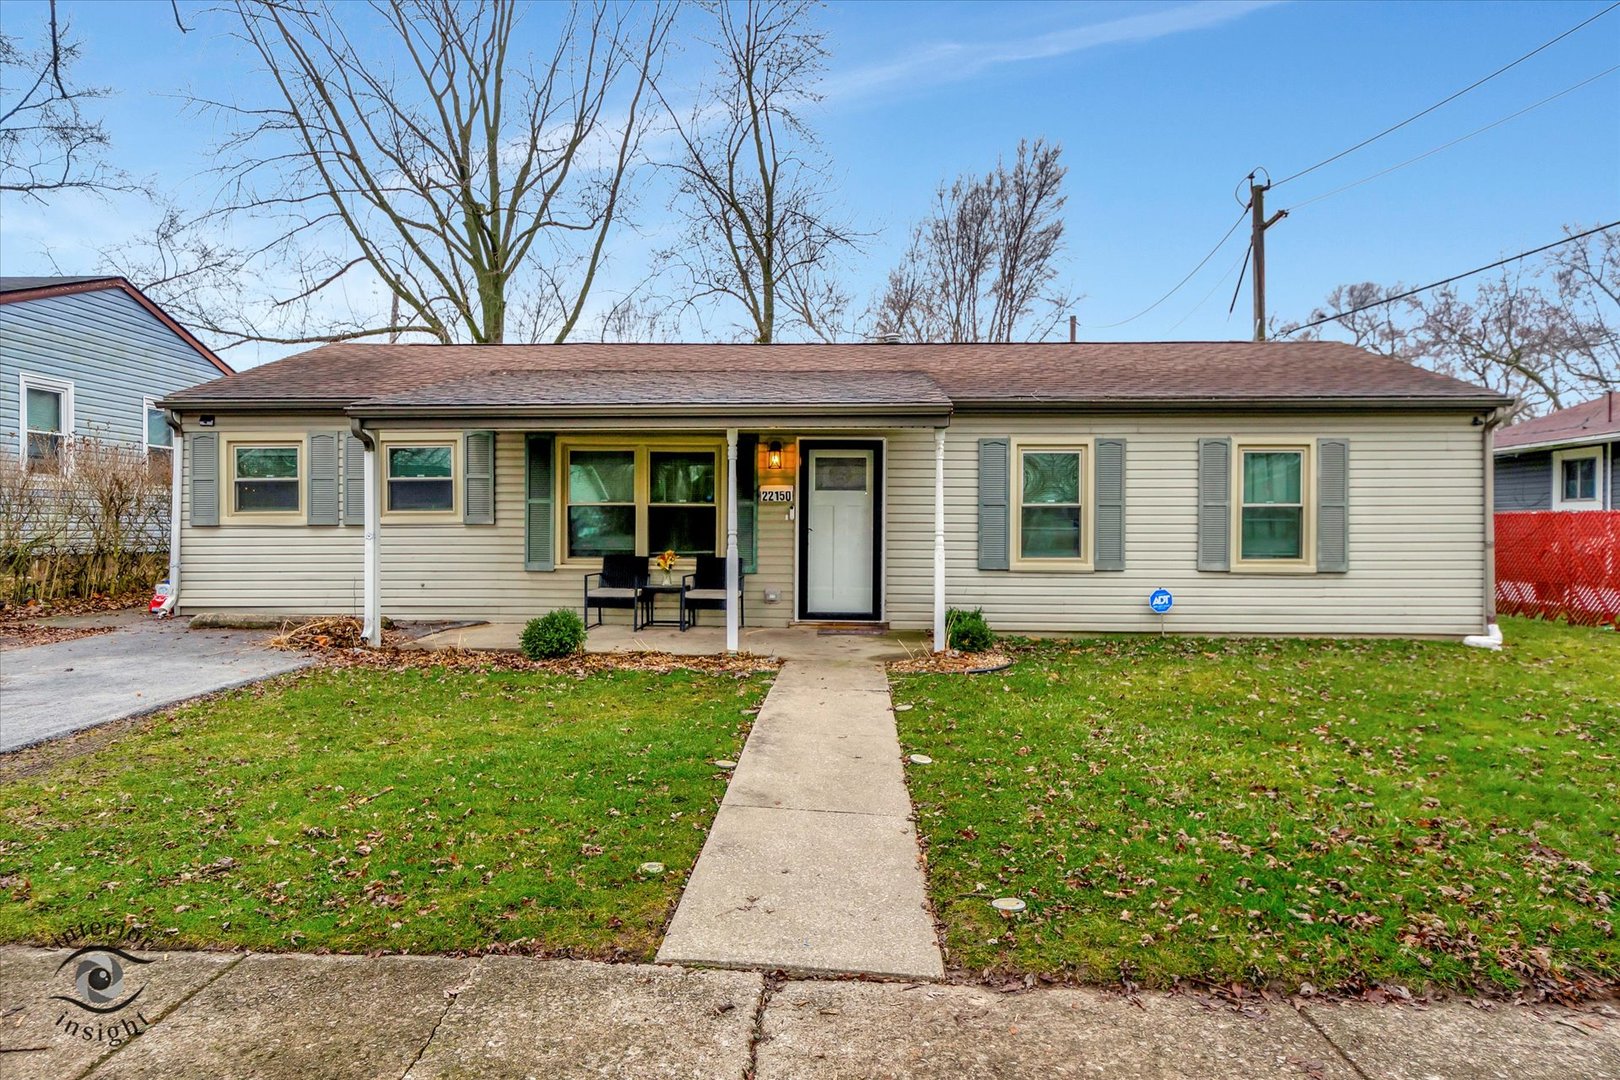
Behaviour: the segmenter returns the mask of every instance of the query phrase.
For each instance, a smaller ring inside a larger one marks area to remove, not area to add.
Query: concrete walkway
[[[264,648],[269,632],[225,630],[188,631],[186,620],[156,620],[139,611],[50,620],[57,625],[113,625],[113,632],[62,642],[0,652],[0,751],[7,751],[119,719],[151,712],[181,701],[305,667],[314,661],[306,655]]]
[[[1427,1008],[1327,1004],[1208,1007],[1189,997],[1146,993],[1128,997],[1086,989],[1041,989],[1013,994],[935,984],[808,981],[769,986],[760,973],[516,958],[363,957],[134,952],[146,964],[126,964],[124,993],[141,995],[127,1007],[99,1018],[55,997],[72,994],[74,964],[59,970],[71,950],[0,947],[0,1074],[11,1080],[149,1078],[156,1080],[538,1077],[554,1080],[676,1078],[995,1080],[1010,1077],[1107,1077],[1122,1080],[1609,1080],[1620,1075],[1620,1011],[1449,1004]]]
[[[880,662],[846,659],[788,660],[780,671],[762,707],[658,955],[659,962],[819,973],[854,973],[916,979],[941,978],[944,970],[930,911],[885,672]]]

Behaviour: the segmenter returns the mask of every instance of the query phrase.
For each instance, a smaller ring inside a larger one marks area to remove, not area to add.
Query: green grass
[[[894,682],[904,748],[936,759],[907,773],[928,849],[931,891],[954,965],[971,971],[1041,973],[1062,978],[1167,985],[1186,980],[1351,990],[1377,982],[1502,991],[1620,979],[1615,906],[1620,896],[1620,634],[1509,619],[1506,651],[1494,654],[1445,643],[1105,638],[1037,645],[1008,672],[986,676],[910,676]],[[1026,913],[1004,918],[986,903],[1003,894],[1026,899]]]
[[[162,715],[100,751],[0,787],[0,941],[38,941],[91,921],[134,922],[150,938],[180,946],[435,952],[507,948],[541,953],[642,959],[653,953],[725,787],[712,759],[735,758],[766,679],[618,672],[581,678],[525,672],[321,670]],[[662,861],[669,873],[647,878],[637,867]]]

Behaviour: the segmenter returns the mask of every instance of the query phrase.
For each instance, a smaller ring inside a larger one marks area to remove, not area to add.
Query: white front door
[[[874,592],[875,451],[858,449],[813,449],[808,454],[808,493],[806,542],[807,570],[805,612],[806,616],[876,617]]]

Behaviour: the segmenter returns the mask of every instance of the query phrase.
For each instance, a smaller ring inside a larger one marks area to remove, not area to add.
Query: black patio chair
[[[633,628],[638,630],[641,592],[648,582],[648,561],[646,557],[630,554],[609,554],[603,556],[603,566],[600,572],[586,574],[584,578],[584,617],[586,626],[602,625],[602,608],[626,608],[631,611]],[[593,607],[597,610],[597,622],[591,623],[590,612]]]
[[[696,624],[696,612],[703,608],[725,610],[727,602],[726,575],[726,561],[724,557],[698,555],[695,560],[695,572],[682,576],[680,627],[683,632]],[[737,596],[740,625],[745,625],[744,576],[739,569]]]

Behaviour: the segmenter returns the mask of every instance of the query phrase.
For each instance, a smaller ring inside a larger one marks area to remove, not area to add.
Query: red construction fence
[[[1562,617],[1577,625],[1620,624],[1620,511],[1539,511],[1496,513],[1496,596],[1499,613],[1549,618]]]

